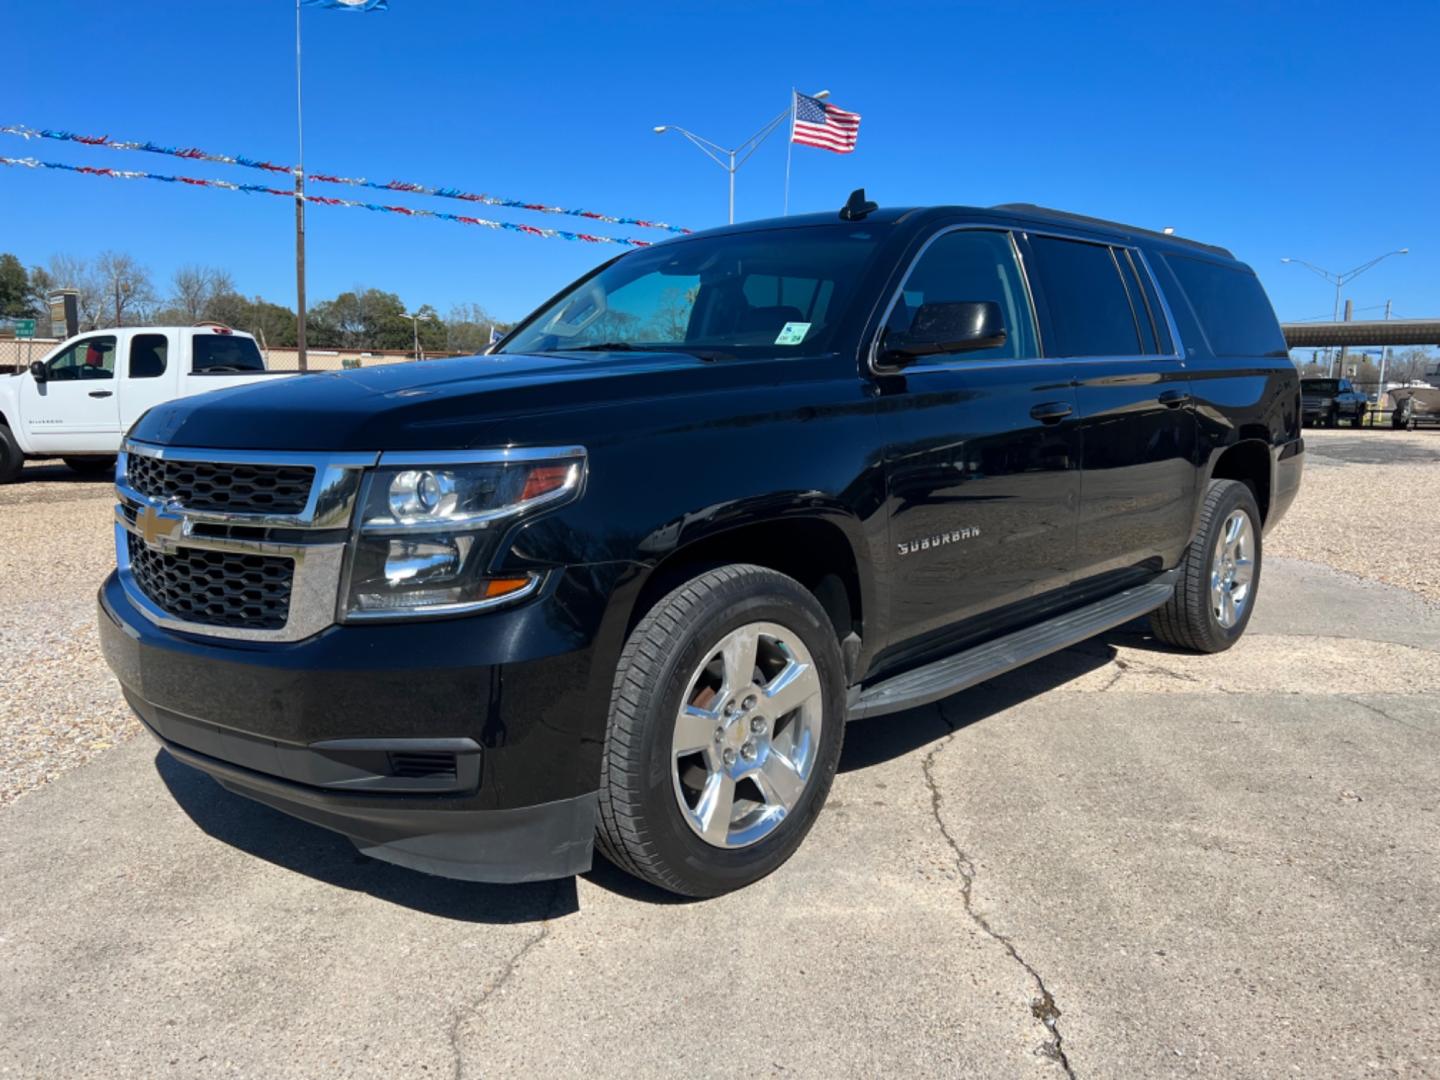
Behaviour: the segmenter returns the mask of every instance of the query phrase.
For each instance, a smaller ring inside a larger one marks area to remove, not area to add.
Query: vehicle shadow
[[[855,721],[847,726],[839,770],[843,773],[862,770],[914,752],[946,736],[1103,667],[1117,655],[1108,634],[1024,666],[935,703],[902,712]]]
[[[77,471],[64,464],[60,459],[27,460],[19,477],[20,481],[28,481],[82,485],[109,485],[114,483],[114,468],[89,473]]]
[[[499,885],[459,881],[425,874],[364,856],[342,835],[296,819],[225,789],[207,775],[177,761],[162,749],[154,759],[156,771],[182,809],[201,830],[215,839],[278,866],[340,888],[362,892],[386,902],[447,919],[484,924],[515,924],[555,919],[579,911],[575,878],[516,885]]]
[[[364,856],[344,836],[299,820],[224,789],[208,775],[184,765],[161,749],[155,756],[155,769],[181,808],[207,835],[253,856],[336,887],[363,892],[383,901],[444,918],[477,923],[508,924],[550,920],[578,912],[577,878],[518,885],[472,883],[431,876]],[[1109,664],[1116,654],[1106,635],[928,706],[849,724],[839,771],[855,772],[913,752],[954,732]],[[582,876],[593,885],[630,900],[651,905],[677,905],[698,902],[665,891],[634,878],[606,860],[597,850],[592,870]]]

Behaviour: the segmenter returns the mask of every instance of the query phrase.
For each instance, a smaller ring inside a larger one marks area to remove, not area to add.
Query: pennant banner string
[[[638,218],[613,216],[586,210],[570,209],[464,191],[450,187],[434,187],[400,181],[381,182],[309,171],[306,180],[440,197],[541,213],[580,217],[612,224],[632,225],[688,235],[691,230],[678,226]],[[87,136],[65,131],[31,128],[24,125],[0,125],[0,134],[15,135],[25,139],[40,138],[122,150],[150,152],[185,159],[240,166],[273,173],[293,175],[293,166],[237,155],[233,156],[212,153],[195,148],[171,147],[148,142],[110,140],[109,136]]]
[[[426,217],[497,230],[510,231],[538,237],[633,247],[649,247],[651,242],[629,238],[606,236],[499,221],[424,209],[372,203],[310,194],[305,194],[304,200],[321,205],[349,207],[410,217]],[[86,175],[128,180],[149,180],[248,193],[257,193],[290,198],[296,198],[294,190],[273,188],[260,184],[239,184],[220,180],[158,174],[141,171],[117,170],[42,161],[32,158],[0,157],[0,166],[61,170]]]

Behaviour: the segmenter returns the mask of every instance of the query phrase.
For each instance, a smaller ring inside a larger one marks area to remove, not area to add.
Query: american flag
[[[861,116],[825,103],[818,99],[796,92],[791,142],[841,153],[854,152]]]

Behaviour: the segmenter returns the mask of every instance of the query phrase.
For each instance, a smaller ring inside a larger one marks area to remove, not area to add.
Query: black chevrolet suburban
[[[1030,205],[881,210],[857,192],[840,212],[731,226],[633,251],[601,266],[544,304],[485,356],[310,376],[161,404],[136,422],[117,464],[116,567],[99,592],[103,652],[137,714],[170,754],[245,796],[340,833],[377,858],[447,877],[512,882],[585,872],[595,844],[619,866],[670,891],[705,897],[743,886],[776,869],[795,851],[825,803],[848,722],[918,707],[1141,616],[1166,645],[1220,653],[1244,632],[1260,585],[1262,538],[1295,499],[1302,468],[1299,379],[1257,276],[1223,248]]]

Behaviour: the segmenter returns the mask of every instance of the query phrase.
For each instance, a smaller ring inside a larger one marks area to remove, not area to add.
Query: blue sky
[[[1440,119],[1434,58],[1440,35],[1440,4],[1161,4],[760,3],[497,4],[465,0],[393,0],[383,14],[304,10],[306,161],[311,170],[417,182],[705,227],[725,221],[725,173],[677,136],[652,133],[655,123],[679,123],[723,144],[738,143],[786,105],[789,86],[833,90],[833,102],[864,115],[857,153],[846,157],[795,147],[791,210],[837,208],[856,185],[887,204],[1034,202],[1176,231],[1228,246],[1258,269],[1283,320],[1328,314],[1334,290],[1282,255],[1344,270],[1401,245],[1412,249],[1361,277],[1350,291],[1362,318],[1390,298],[1401,316],[1440,315]],[[287,0],[53,0],[7,4],[1,121],[291,161],[295,151],[293,7]],[[228,266],[242,291],[293,304],[293,215],[286,199],[0,168],[0,246],[35,264],[58,252],[130,251],[163,283],[179,263]],[[340,208],[308,210],[309,295],[316,300],[357,285],[393,289],[409,304],[480,301],[501,317],[516,317],[614,250]],[[0,137],[0,154],[254,182],[263,173],[156,156]],[[737,217],[747,220],[781,213],[786,143],[778,134],[738,174]],[[476,207],[479,216],[643,237],[648,231]],[[398,197],[386,200],[466,213],[451,200]],[[315,186],[316,193],[356,197],[350,189]]]

